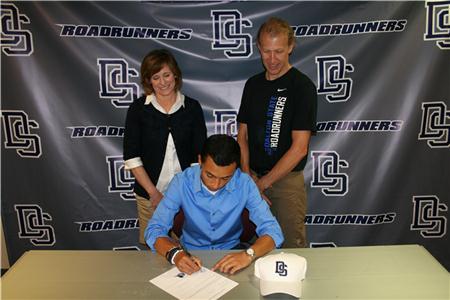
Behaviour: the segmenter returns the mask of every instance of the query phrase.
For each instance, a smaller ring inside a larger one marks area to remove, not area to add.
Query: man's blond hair
[[[293,30],[291,26],[285,20],[275,17],[271,17],[264,23],[260,27],[257,36],[257,41],[260,45],[260,39],[262,34],[268,34],[272,37],[285,34],[288,39],[288,46],[295,45],[295,39]]]

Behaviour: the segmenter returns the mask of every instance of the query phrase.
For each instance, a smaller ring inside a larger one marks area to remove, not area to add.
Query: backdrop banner
[[[296,46],[290,58],[291,63],[314,81],[318,94],[318,134],[312,138],[305,174],[308,195],[307,230],[309,247],[333,247],[400,244],[421,244],[450,270],[450,242],[447,234],[450,191],[450,28],[449,24],[450,0],[427,2],[408,1],[338,2],[300,1],[186,2],[181,1],[157,2],[34,1],[1,3],[1,213],[10,262],[14,263],[25,251],[35,249],[126,249],[147,250],[138,244],[138,226],[136,204],[132,190],[134,178],[123,166],[122,144],[127,107],[143,92],[139,76],[140,62],[149,51],[159,48],[169,49],[175,55],[183,74],[182,92],[196,99],[202,104],[209,135],[216,133],[237,134],[236,118],[245,81],[263,69],[255,38],[260,25],[272,15],[286,19],[295,30]]]

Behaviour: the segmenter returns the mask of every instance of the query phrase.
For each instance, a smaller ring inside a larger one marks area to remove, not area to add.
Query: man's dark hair
[[[238,168],[240,165],[240,149],[239,145],[235,139],[227,135],[223,134],[217,134],[211,136],[206,140],[201,153],[201,161],[204,163],[209,155],[217,166],[228,166],[235,162]]]

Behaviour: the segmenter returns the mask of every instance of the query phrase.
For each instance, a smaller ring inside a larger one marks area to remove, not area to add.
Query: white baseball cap
[[[262,296],[264,296],[276,293],[283,293],[291,295],[300,299],[302,291],[302,281],[305,277],[307,268],[307,262],[304,257],[291,253],[287,253],[281,252],[281,253],[269,255],[256,260],[255,264],[254,275],[260,279],[260,291]]]

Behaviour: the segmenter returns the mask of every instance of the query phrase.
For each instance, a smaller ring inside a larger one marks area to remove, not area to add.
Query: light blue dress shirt
[[[150,248],[155,252],[154,243],[158,237],[167,237],[169,231],[173,225],[174,216],[182,207],[185,217],[181,240],[184,246],[189,249],[220,250],[228,250],[240,243],[239,238],[243,230],[241,215],[246,207],[249,212],[249,218],[257,226],[256,231],[258,236],[267,235],[271,236],[275,243],[276,247],[280,247],[284,239],[280,226],[271,212],[268,205],[262,198],[256,185],[249,175],[244,173],[238,168],[233,175],[230,181],[221,189],[213,195],[202,185],[200,174],[201,170],[199,165],[188,168],[183,172],[176,175],[170,183],[163,199],[159,204],[148,224],[145,233],[145,239]]]

